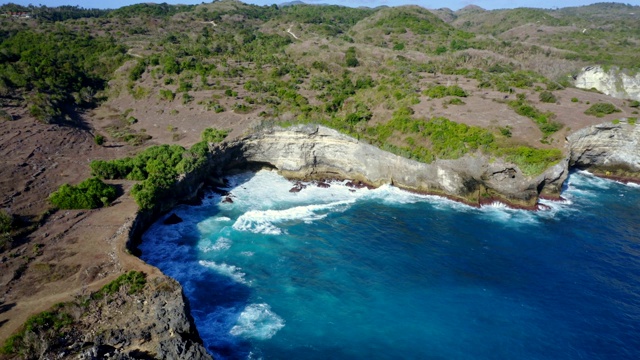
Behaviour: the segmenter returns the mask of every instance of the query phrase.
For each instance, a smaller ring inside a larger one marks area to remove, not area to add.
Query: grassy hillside
[[[415,5],[393,8],[357,9],[334,6],[257,6],[226,0],[196,6],[141,4],[110,11],[93,13],[86,9],[65,8],[67,19],[54,23],[44,16],[24,20],[2,17],[0,88],[3,104],[23,104],[33,116],[48,122],[72,118],[72,113],[97,106],[96,113],[107,112],[111,123],[100,130],[109,141],[125,141],[137,146],[151,139],[192,145],[186,127],[197,133],[208,125],[193,119],[212,119],[221,128],[241,130],[262,124],[308,122],[325,124],[399,154],[427,162],[440,158],[455,158],[473,150],[500,156],[520,147],[547,149],[560,146],[569,123],[585,110],[582,101],[568,102],[569,76],[588,64],[599,63],[630,68],[640,63],[637,50],[640,26],[632,12],[638,7],[606,4],[557,10],[523,9],[487,11],[471,6],[455,12],[445,8],[433,12]],[[25,10],[40,14],[54,13],[61,8],[30,7]],[[455,139],[440,148],[439,137]],[[523,130],[519,124],[526,124],[534,130]]]

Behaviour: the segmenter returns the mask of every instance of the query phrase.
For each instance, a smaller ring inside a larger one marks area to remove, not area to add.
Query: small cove
[[[234,203],[222,203],[220,195],[209,194],[201,206],[179,206],[174,210],[185,222],[168,226],[160,220],[145,233],[141,247],[143,259],[181,282],[200,333],[209,351],[218,358],[236,359],[253,358],[444,358],[467,359],[513,358],[544,359],[599,358],[633,358],[640,350],[640,275],[640,189],[580,173],[571,174],[562,203],[545,202],[551,209],[538,212],[512,210],[498,204],[478,209],[433,196],[414,195],[389,186],[354,190],[337,181],[326,189],[310,185],[298,193],[289,193],[293,184],[270,170],[233,176],[229,188]]]

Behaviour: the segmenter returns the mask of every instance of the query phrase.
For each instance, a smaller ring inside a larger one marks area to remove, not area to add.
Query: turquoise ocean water
[[[210,193],[201,206],[180,206],[174,210],[185,221],[175,225],[154,224],[143,237],[142,258],[178,280],[183,286],[200,334],[211,354],[221,359],[640,359],[640,187],[603,180],[581,172],[570,175],[564,194],[565,202],[545,202],[551,209],[537,212],[512,210],[498,204],[477,209],[436,197],[412,195],[389,186],[354,191],[336,181],[328,189],[310,185],[298,193],[289,193],[292,184],[269,170],[229,177],[233,203],[221,203],[221,196]]]

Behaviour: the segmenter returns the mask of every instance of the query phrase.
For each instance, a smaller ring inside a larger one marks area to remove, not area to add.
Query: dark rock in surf
[[[164,220],[163,223],[165,225],[172,225],[177,224],[183,222],[183,221],[184,220],[174,213],[172,213],[169,217]]]

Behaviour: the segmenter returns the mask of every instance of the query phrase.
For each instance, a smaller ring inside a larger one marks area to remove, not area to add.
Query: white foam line
[[[249,210],[240,216],[233,225],[234,229],[240,231],[246,231],[265,234],[278,235],[283,231],[275,225],[290,221],[303,221],[307,223],[317,220],[325,218],[328,213],[316,213],[319,212],[335,210],[339,207],[352,204],[356,200],[346,200],[327,204],[298,206],[282,210]]]
[[[212,261],[200,260],[198,263],[203,266],[211,269],[221,275],[226,276],[230,278],[239,283],[249,284],[244,278],[246,274],[242,272],[240,268],[233,265],[229,265],[225,263],[217,263]]]

